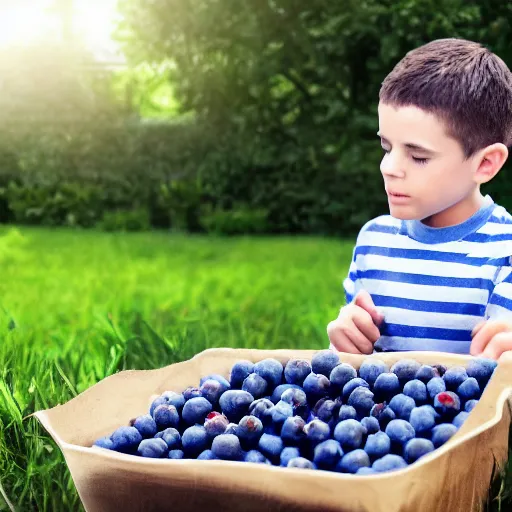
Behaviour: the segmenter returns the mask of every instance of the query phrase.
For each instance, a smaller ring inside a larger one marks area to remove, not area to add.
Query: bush
[[[127,210],[109,211],[105,212],[102,219],[98,224],[99,228],[106,231],[146,231],[150,229],[150,216],[148,210],[143,208],[136,210]]]
[[[202,214],[200,222],[206,232],[221,235],[258,234],[265,233],[268,229],[267,217],[269,212],[263,209],[252,210],[247,206],[240,205],[231,210],[223,210],[219,208],[209,209]]]

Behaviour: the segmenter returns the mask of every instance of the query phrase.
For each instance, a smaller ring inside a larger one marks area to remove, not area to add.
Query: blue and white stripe
[[[484,318],[504,318],[512,320],[512,216],[503,208],[497,205],[487,196],[487,204],[468,220],[456,226],[445,228],[430,228],[417,221],[401,221],[388,215],[379,217],[367,223],[359,233],[348,275],[343,284],[347,302],[351,302],[360,289],[368,290],[377,308],[384,313],[385,320],[381,328],[381,337],[375,346],[375,350],[431,350],[460,353],[469,353],[472,329]]]

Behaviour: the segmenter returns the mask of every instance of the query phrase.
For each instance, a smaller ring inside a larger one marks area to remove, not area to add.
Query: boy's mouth
[[[389,196],[396,197],[411,197],[405,194],[400,193],[388,190],[386,190],[386,191]]]
[[[391,191],[386,191],[388,196],[389,201],[392,203],[402,204],[410,199],[410,196],[404,194]]]

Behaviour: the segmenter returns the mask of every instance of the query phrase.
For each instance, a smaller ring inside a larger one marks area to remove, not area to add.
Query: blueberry
[[[291,405],[293,409],[294,415],[304,416],[307,411],[307,398],[306,394],[302,389],[298,388],[289,388],[284,391],[281,396],[281,401],[285,402]]]
[[[232,388],[240,389],[244,381],[249,374],[253,373],[254,369],[254,365],[251,361],[245,360],[238,360],[233,366],[231,370],[230,379],[230,384]]]
[[[372,387],[379,375],[389,372],[389,368],[387,364],[380,360],[376,358],[371,358],[371,357],[364,360],[359,369],[359,376],[367,382]]]
[[[342,405],[340,408],[338,416],[339,421],[342,421],[348,419],[357,419],[357,413],[354,407],[347,405]]]
[[[170,450],[168,453],[168,459],[183,459],[184,457],[184,452],[180,449],[173,449],[175,450]]]
[[[389,437],[391,441],[391,445],[392,451],[396,451],[401,452],[406,443],[411,439],[415,437],[415,433],[414,429],[410,423],[404,420],[400,419],[396,419],[391,421],[387,426],[385,432]]]
[[[242,418],[239,423],[238,437],[249,444],[256,443],[259,438],[263,432],[263,425],[260,419],[256,417],[251,415],[247,415]]]
[[[380,458],[386,455],[390,452],[391,448],[391,441],[388,435],[384,432],[381,431],[374,434],[370,434],[367,439],[364,448],[365,451],[372,460]]]
[[[437,394],[434,399],[434,407],[437,412],[443,417],[447,419],[453,419],[460,410],[460,399],[454,392],[446,391]]]
[[[243,416],[247,414],[249,407],[254,400],[254,397],[248,392],[241,390],[226,390],[221,396],[219,400],[219,404],[223,413],[232,422],[238,422]]]
[[[265,398],[261,398],[252,402],[249,408],[249,414],[257,417],[265,424],[269,424],[272,419],[271,413],[274,403],[270,400]]]
[[[137,417],[133,422],[133,426],[139,431],[143,438],[153,437],[157,432],[157,427],[156,423],[151,415],[147,414],[142,416]]]
[[[468,400],[465,405],[464,410],[467,412],[471,412],[478,403],[478,400],[474,399],[472,400]]]
[[[455,417],[451,423],[459,429],[466,420],[469,415],[469,413],[465,411],[463,411],[458,413]]]
[[[320,398],[328,396],[330,388],[330,382],[328,378],[324,375],[320,374],[310,373],[306,378],[304,382],[303,387],[308,399],[312,403],[316,403]]]
[[[292,384],[281,384],[276,387],[272,393],[270,400],[275,404],[281,400],[283,394],[289,389],[296,389],[300,391],[304,391],[300,386]]]
[[[373,434],[379,431],[380,431],[380,425],[378,421],[375,417],[369,416],[370,417],[366,417],[362,418],[361,423],[366,429],[367,430],[367,434]]]
[[[113,449],[114,444],[110,436],[105,436],[98,439],[94,442],[94,445],[102,448],[109,449]]]
[[[198,397],[190,399],[186,402],[183,408],[182,413],[182,418],[187,424],[191,425],[199,423],[203,423],[206,417],[212,410],[212,405],[206,398],[202,397]]]
[[[403,394],[413,398],[416,404],[419,405],[423,404],[427,402],[427,389],[426,384],[416,378],[404,384]]]
[[[265,433],[259,439],[258,447],[261,452],[268,458],[273,462],[278,461],[281,453],[284,447],[283,441],[279,436]]]
[[[344,453],[339,442],[333,439],[328,439],[315,446],[314,450],[314,456],[313,461],[319,468],[324,469],[333,470],[344,454]]]
[[[359,417],[361,418],[369,414],[374,404],[373,398],[374,394],[367,388],[361,386],[354,389],[350,395],[348,399],[348,405],[352,406],[356,411]]]
[[[445,365],[435,364],[436,365],[432,365],[437,371],[440,377],[443,377],[444,373],[446,372],[447,368]]]
[[[427,390],[430,398],[433,400],[438,393],[446,391],[446,385],[444,381],[441,377],[434,377],[434,378],[430,380],[427,384]]]
[[[272,358],[268,358],[258,362],[254,366],[254,372],[264,378],[273,389],[280,384],[283,376],[283,366],[281,362]]]
[[[255,399],[257,399],[265,395],[268,385],[267,381],[262,377],[256,373],[252,373],[245,379],[242,385],[242,390],[249,392]]]
[[[230,384],[228,380],[224,377],[222,375],[216,374],[210,374],[200,379],[200,387],[208,380],[213,380],[217,381],[221,385],[222,391],[223,392],[229,389],[230,388]]]
[[[260,451],[253,449],[254,450],[249,450],[244,456],[244,462],[260,463],[264,464],[271,465],[271,463]]]
[[[418,362],[411,359],[403,359],[396,362],[391,368],[391,372],[396,374],[398,378],[401,385],[402,386],[408,381],[413,379],[421,366]]]
[[[163,439],[167,445],[169,450],[179,449],[181,446],[181,436],[178,430],[174,428],[168,428],[158,433],[153,437]]]
[[[436,424],[436,419],[433,411],[427,407],[431,406],[423,406],[421,407],[417,407],[412,410],[410,416],[409,421],[415,431],[417,436],[423,436],[427,435]]]
[[[416,406],[414,399],[404,394],[398,394],[393,397],[390,402],[389,406],[394,412],[397,418],[404,420],[408,420],[411,412]]]
[[[224,434],[233,434],[239,436],[240,426],[236,423],[228,423],[223,433]]]
[[[342,396],[344,400],[348,400],[349,397],[352,392],[358,387],[365,387],[369,389],[369,385],[364,379],[356,377],[345,384],[342,391]]]
[[[457,389],[468,377],[467,373],[465,368],[461,366],[453,366],[446,371],[443,377],[446,385],[446,389],[450,391],[456,391]]]
[[[171,391],[166,391],[161,395],[157,398],[152,403],[149,411],[150,415],[154,417],[154,412],[155,408],[159,405],[174,405],[179,412],[181,410],[185,402],[185,398],[182,393],[178,393]]]
[[[426,385],[432,378],[440,376],[438,369],[432,366],[428,365],[422,365],[416,373],[415,378],[421,381]]]
[[[356,474],[359,475],[371,475],[376,473],[376,471],[370,467],[363,467],[359,468]]]
[[[187,387],[183,393],[183,396],[185,400],[185,402],[193,398],[197,397],[201,397],[202,395],[201,391],[199,387],[198,387],[191,386]]]
[[[334,351],[330,349],[326,349],[318,352],[313,355],[311,363],[312,372],[318,374],[322,374],[328,378],[335,367],[340,364],[339,358],[338,354]]]
[[[312,446],[314,446],[330,438],[331,430],[328,424],[318,419],[316,419],[304,425],[304,432],[306,435],[308,440]]]
[[[188,455],[195,457],[204,450],[207,449],[209,442],[209,438],[207,434],[206,429],[202,426],[198,425],[194,425],[184,430],[182,437],[182,443],[183,451]]]
[[[303,418],[299,416],[294,416],[286,419],[282,427],[280,435],[284,442],[289,444],[293,444],[298,443],[304,439],[305,435],[304,428],[306,424]]]
[[[432,434],[431,439],[433,443],[435,448],[438,448],[448,441],[457,431],[457,427],[449,423],[443,423],[435,426],[432,430]]]
[[[298,457],[300,457],[300,452],[298,448],[296,447],[285,447],[282,451],[280,457],[280,466],[282,467],[286,467],[291,459]]]
[[[497,362],[495,360],[483,358],[473,358],[468,364],[466,370],[468,377],[472,377],[476,379],[480,385],[480,389],[483,391],[488,382],[497,366]]]
[[[287,465],[288,468],[313,469],[317,469],[314,463],[307,459],[303,457],[297,457],[295,458],[290,459]]]
[[[385,403],[378,403],[380,404],[375,404],[372,408],[370,412],[370,416],[375,417],[379,422],[382,431],[384,430],[390,421],[396,419],[396,415],[392,409]]]
[[[243,453],[240,444],[240,440],[236,435],[232,434],[221,434],[213,439],[212,446],[212,451],[219,459],[228,460],[238,460],[242,459]]]
[[[469,377],[458,387],[456,392],[459,397],[465,401],[475,399],[479,399],[481,394],[480,387],[475,377]]]
[[[426,439],[419,438],[415,438],[410,440],[405,446],[404,451],[404,455],[405,459],[408,463],[412,463],[416,461],[423,456],[431,452],[435,449],[433,444],[430,440]]]
[[[113,444],[112,449],[121,452],[126,453],[130,453],[137,449],[138,445],[142,441],[142,437],[139,431],[134,427],[122,426],[115,430],[111,436],[111,439]]]
[[[366,430],[364,426],[356,420],[352,419],[348,419],[339,422],[335,428],[333,438],[339,442],[344,451],[347,451],[359,448],[362,444],[364,435],[366,434]]]
[[[344,455],[336,466],[336,470],[342,472],[355,474],[361,467],[370,467],[370,460],[367,453],[361,449],[356,449]]]
[[[430,412],[432,415],[433,413],[434,419],[435,417],[436,423],[441,418],[439,414],[438,414],[433,406],[429,404],[425,404],[418,407],[418,409],[431,411]]]
[[[272,409],[272,422],[277,430],[280,432],[281,427],[287,418],[294,416],[293,407],[289,404],[283,401],[279,401]]]
[[[202,452],[197,456],[197,460],[217,460],[218,458],[213,452],[212,450],[208,449]]]
[[[407,467],[406,461],[400,456],[392,454],[389,454],[375,461],[372,465],[372,469],[379,473],[384,472],[398,470]]]
[[[316,404],[313,409],[314,416],[323,421],[328,423],[332,420],[338,418],[339,410],[341,406],[341,402],[339,399],[335,400],[325,398],[321,398]]]
[[[171,427],[175,428],[178,427],[180,419],[179,414],[175,406],[171,405],[160,405],[154,409],[154,419],[159,430],[162,430]]]
[[[381,373],[377,378],[374,383],[373,390],[378,400],[390,400],[394,396],[399,393],[401,388],[397,375],[393,373]]]
[[[218,435],[225,433],[227,427],[229,422],[225,415],[217,412],[213,412],[208,414],[203,425],[205,428],[209,438],[212,439]]]
[[[137,454],[140,456],[150,458],[158,458],[167,457],[168,451],[168,445],[163,439],[157,438],[147,439],[142,440],[138,447]]]
[[[223,392],[230,389],[223,386],[219,381],[212,379],[208,379],[203,382],[200,388],[201,393],[204,398],[209,401],[212,405],[216,405],[219,399]]]
[[[284,375],[286,383],[302,386],[305,379],[312,371],[311,365],[308,361],[299,359],[293,359],[288,361],[284,369]]]
[[[355,368],[350,365],[346,363],[341,363],[332,370],[329,378],[332,385],[338,390],[342,390],[345,385],[351,380],[357,378],[357,372]]]

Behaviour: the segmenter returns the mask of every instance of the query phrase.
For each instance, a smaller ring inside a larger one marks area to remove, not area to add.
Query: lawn
[[[60,451],[35,419],[22,419],[35,410],[63,403],[105,377],[120,370],[156,368],[188,358],[208,347],[227,347],[319,349],[328,347],[326,325],[335,316],[344,299],[341,285],[350,261],[353,241],[308,237],[213,238],[162,233],[112,234],[89,231],[58,230],[3,227],[0,231],[0,332],[0,482],[5,493],[19,511],[73,511],[82,509],[72,481]],[[493,501],[492,510],[505,510],[508,505],[501,498],[510,486],[498,484],[492,495],[500,494],[500,499]],[[0,493],[0,511],[8,509]]]

